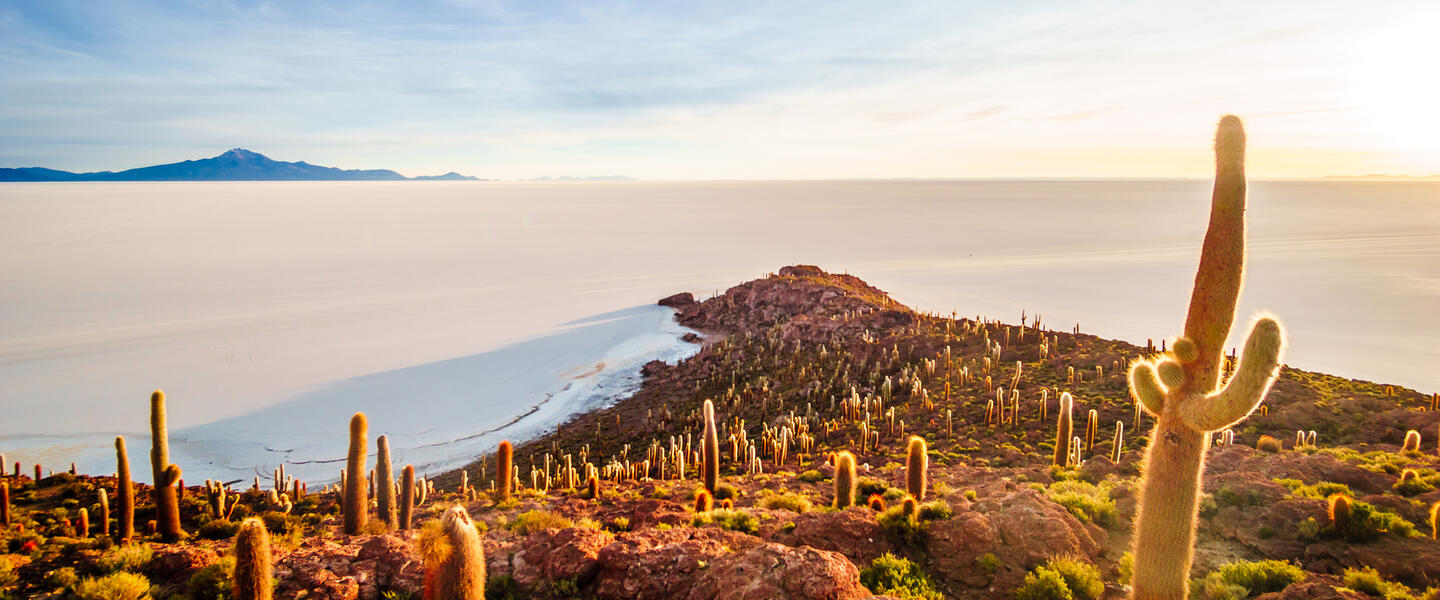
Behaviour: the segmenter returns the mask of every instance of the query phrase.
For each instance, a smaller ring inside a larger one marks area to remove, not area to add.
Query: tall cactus
[[[497,502],[503,502],[511,498],[513,487],[513,446],[509,440],[502,440],[499,445],[497,453]]]
[[[714,406],[712,400],[706,399],[703,406],[704,424],[702,451],[702,470],[704,486],[709,492],[714,493],[719,479],[719,446],[718,431],[715,420]]]
[[[398,529],[407,530],[411,528],[413,512],[416,502],[416,481],[414,467],[407,464],[402,470],[401,481],[401,491],[398,512]]]
[[[236,600],[270,600],[272,596],[272,559],[268,533],[262,520],[257,518],[246,518],[240,526],[233,547],[235,562],[232,579],[232,597]]]
[[[377,463],[375,473],[375,482],[377,507],[377,514],[380,520],[389,530],[396,527],[397,510],[395,494],[395,480],[392,468],[390,448],[387,436],[382,435],[377,438]]]
[[[117,541],[124,542],[134,538],[134,512],[135,506],[133,484],[132,484],[126,444],[123,436],[117,436],[115,442],[117,461],[117,500],[118,504],[117,525]]]
[[[927,476],[928,461],[926,441],[918,436],[912,436],[909,440],[907,450],[907,493],[917,501],[924,499],[928,481]]]
[[[835,493],[835,508],[843,509],[855,504],[856,488],[857,481],[856,476],[856,464],[854,455],[847,451],[842,451],[835,456],[835,473],[833,478]]]
[[[486,580],[486,568],[485,559],[478,532],[465,509],[458,505],[450,508],[442,515],[439,531],[427,528],[427,534],[423,536],[420,545],[426,572],[424,597],[428,600],[483,600]]]
[[[1053,464],[1066,467],[1070,459],[1071,451],[1070,447],[1073,431],[1072,411],[1073,407],[1073,398],[1069,392],[1065,392],[1060,395],[1059,400],[1056,436],[1053,458]]]
[[[349,535],[358,535],[366,525],[369,507],[366,460],[368,421],[365,414],[356,412],[352,417],[350,424],[348,457],[345,480],[343,520],[344,532]]]
[[[1185,598],[1193,551],[1199,484],[1211,432],[1228,428],[1247,417],[1262,400],[1275,378],[1284,337],[1279,321],[1265,316],[1254,322],[1237,369],[1223,389],[1217,390],[1223,347],[1232,327],[1243,277],[1245,192],[1244,159],[1245,134],[1239,118],[1225,115],[1219,122],[1215,143],[1216,173],[1211,211],[1183,336],[1175,341],[1171,352],[1155,361],[1138,361],[1128,373],[1131,392],[1157,420],[1146,452],[1143,484],[1134,536],[1133,598],[1140,600]]]
[[[152,497],[155,505],[157,530],[163,541],[174,542],[179,540],[182,534],[179,511],[179,496],[175,485],[179,481],[181,473],[179,467],[169,462],[169,454],[165,396],[162,390],[157,390],[152,393],[150,402],[151,408],[151,424],[152,446],[151,457],[154,487],[152,489]]]

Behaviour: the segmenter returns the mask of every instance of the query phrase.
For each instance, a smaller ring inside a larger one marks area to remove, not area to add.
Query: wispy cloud
[[[1248,113],[1277,146],[1314,147],[1309,131],[1322,124],[1328,141],[1373,151],[1363,127],[1314,107],[1344,106],[1349,100],[1333,66],[1351,50],[1336,40],[1402,19],[1413,6],[1397,4],[1359,14],[1351,3],[1312,2],[1303,13],[1230,2],[1190,6],[1134,6],[1102,1],[1028,3],[1020,7],[981,2],[690,3],[438,1],[404,3],[201,1],[179,3],[0,0],[0,166],[42,165],[80,170],[127,167],[204,156],[239,144],[281,158],[353,167],[393,167],[410,173],[456,170],[501,178],[596,171],[650,177],[773,177],[1194,174],[1178,166],[1194,155],[1203,171],[1207,129],[1221,112]],[[1093,174],[1095,160],[1064,158],[1099,143],[1174,161]]]

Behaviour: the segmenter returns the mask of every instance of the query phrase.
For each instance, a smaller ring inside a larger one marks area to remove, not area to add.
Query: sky
[[[0,167],[43,166],[75,171],[114,170],[213,156],[240,146],[275,158],[349,168],[392,168],[410,176],[455,171],[490,179],[621,174],[646,179],[733,179],[1111,177],[1206,177],[1212,172],[1211,138],[1217,117],[1230,112],[1245,118],[1250,141],[1249,172],[1254,178],[1440,173],[1439,4],[1432,2],[1119,2],[1076,0],[1009,2],[922,1],[726,2],[491,1],[329,2],[0,0]]]

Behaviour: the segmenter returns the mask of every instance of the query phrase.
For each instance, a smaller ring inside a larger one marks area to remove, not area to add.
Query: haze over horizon
[[[77,172],[115,170],[208,157],[238,145],[278,159],[354,169],[388,168],[410,175],[454,171],[489,178],[622,174],[645,179],[1207,177],[1211,168],[1209,134],[1221,113],[1244,117],[1252,140],[1248,172],[1257,179],[1379,174],[1425,176],[1440,172],[1440,82],[1424,75],[1440,44],[1429,32],[1440,19],[1440,8],[1416,1],[1358,8],[1349,3],[1315,2],[1300,11],[1232,2],[1187,6],[1041,2],[1019,8],[966,2],[830,3],[823,14],[801,5],[738,3],[719,5],[419,2],[399,9],[376,3],[195,2],[166,9],[128,0],[106,3],[0,1],[0,167],[40,166]]]

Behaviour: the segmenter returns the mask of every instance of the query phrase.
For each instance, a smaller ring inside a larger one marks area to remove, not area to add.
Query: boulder
[[[778,544],[766,544],[744,552],[722,556],[700,575],[686,597],[690,600],[860,600],[872,596],[859,582],[859,572],[851,562],[838,553],[810,548],[794,548]]]

